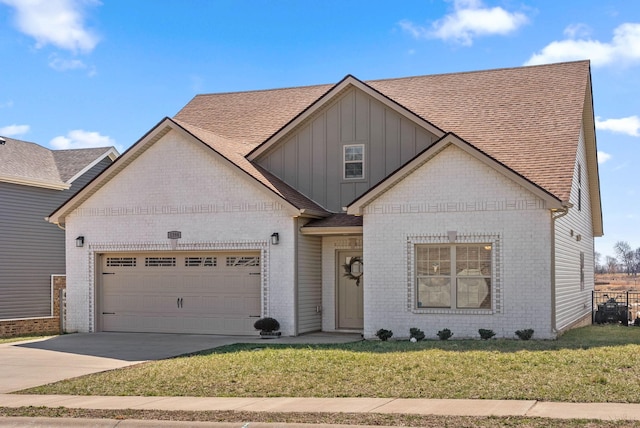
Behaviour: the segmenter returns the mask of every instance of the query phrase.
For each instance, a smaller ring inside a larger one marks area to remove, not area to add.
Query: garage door
[[[103,331],[188,333],[197,334],[257,334],[252,325],[260,315],[260,253],[159,253],[140,254],[124,253],[120,254],[102,254],[101,259],[98,311],[100,322],[99,328]]]

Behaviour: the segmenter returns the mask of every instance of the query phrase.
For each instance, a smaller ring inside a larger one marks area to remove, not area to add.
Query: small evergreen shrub
[[[525,329],[523,330],[519,330],[515,332],[519,339],[524,340],[530,340],[534,333],[534,330],[532,329]]]
[[[260,330],[264,332],[271,332],[278,331],[280,327],[279,322],[275,319],[270,317],[266,317],[257,320],[254,324],[254,328],[257,330]]]
[[[410,328],[410,338],[414,338],[417,340],[415,341],[420,341],[424,339],[425,337],[425,333],[421,330],[418,328]]]
[[[479,329],[478,331],[482,340],[487,340],[495,336],[496,334],[493,330],[489,329]]]
[[[438,331],[437,336],[438,336],[440,340],[447,340],[453,336],[453,334],[450,329],[446,329],[445,327],[445,329]]]
[[[376,333],[375,335],[382,341],[386,341],[393,336],[393,332],[390,330],[383,329],[379,329]]]

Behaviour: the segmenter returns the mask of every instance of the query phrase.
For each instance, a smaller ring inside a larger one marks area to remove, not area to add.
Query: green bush
[[[437,336],[438,336],[440,340],[447,340],[453,336],[453,334],[450,329],[446,329],[445,327],[445,329],[438,331]]]
[[[481,338],[481,339],[486,340],[487,340],[495,336],[496,334],[493,330],[489,329],[479,329],[478,331]]]
[[[261,331],[266,332],[271,332],[278,331],[280,327],[279,322],[275,319],[270,317],[266,317],[257,320],[254,324],[254,328]]]
[[[393,332],[390,330],[383,329],[379,329],[376,333],[375,335],[382,341],[386,341],[393,336]]]
[[[425,337],[425,333],[421,330],[418,328],[410,328],[410,338],[414,338],[417,340],[415,341],[420,341],[424,339]]]
[[[530,340],[534,333],[534,330],[532,329],[526,329],[522,330],[519,330],[514,333],[522,340]]]

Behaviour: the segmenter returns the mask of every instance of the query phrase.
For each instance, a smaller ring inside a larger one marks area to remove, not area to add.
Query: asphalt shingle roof
[[[590,89],[590,68],[588,60],[558,64],[368,81],[364,83],[400,105],[446,132],[452,132],[561,200],[568,201],[581,126],[584,104]],[[174,118],[185,127],[194,126],[205,132],[211,132],[216,138],[209,138],[211,146],[223,152],[230,149],[229,159],[265,183],[273,184],[272,179],[259,172],[244,156],[308,108],[335,85],[312,86],[243,92],[197,95]]]
[[[38,181],[54,185],[63,185],[76,174],[111,149],[111,147],[63,150],[51,150],[34,143],[3,137],[5,143],[0,146],[0,176],[26,180]]]

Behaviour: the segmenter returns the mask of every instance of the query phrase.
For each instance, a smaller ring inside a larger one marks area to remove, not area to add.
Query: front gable
[[[333,212],[340,212],[344,207],[436,141],[442,132],[427,124],[420,123],[408,112],[384,99],[380,99],[365,86],[348,83],[338,92],[329,97],[300,123],[293,126],[268,147],[260,150],[254,161],[318,204]],[[349,149],[355,149],[360,155],[357,167],[362,169],[362,176],[345,177],[345,151]]]
[[[64,225],[66,216],[80,208],[88,207],[87,201],[105,186],[114,189],[111,193],[115,203],[124,194],[128,195],[134,186],[142,199],[151,201],[157,206],[162,206],[163,201],[172,201],[173,209],[190,211],[197,210],[198,202],[206,203],[212,199],[206,197],[206,190],[201,186],[218,187],[224,185],[211,176],[212,163],[216,164],[216,170],[223,170],[234,177],[233,183],[238,185],[238,195],[250,205],[258,201],[266,200],[293,216],[300,215],[300,211],[275,190],[269,188],[224,156],[171,120],[167,118],[161,122],[128,150],[108,168],[55,211],[46,219],[50,222]],[[199,170],[191,165],[206,162],[209,167]],[[187,156],[195,150],[200,154],[196,156]],[[126,179],[131,175],[139,177],[135,180]],[[223,200],[215,202],[224,204],[229,201]],[[204,193],[199,193],[193,189],[200,189]],[[186,180],[181,187],[177,184]],[[154,159],[150,165],[147,159]],[[253,192],[257,192],[260,196],[255,196]],[[144,185],[151,186],[145,190]],[[133,164],[137,165],[133,168],[129,167]],[[182,206],[181,201],[187,204]]]

